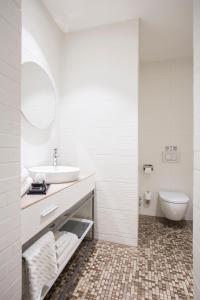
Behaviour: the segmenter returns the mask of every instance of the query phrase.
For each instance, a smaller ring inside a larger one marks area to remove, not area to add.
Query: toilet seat
[[[189,197],[185,194],[180,192],[172,192],[164,191],[160,191],[160,196],[162,199],[163,200],[170,203],[181,204],[187,203],[189,201]]]

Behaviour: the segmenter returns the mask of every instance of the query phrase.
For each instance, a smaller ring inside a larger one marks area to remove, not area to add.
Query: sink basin
[[[46,183],[62,183],[74,181],[78,179],[80,171],[80,169],[76,167],[66,166],[39,166],[37,167],[33,167],[29,169],[30,175],[33,179],[34,179],[37,174],[43,174],[45,177]]]

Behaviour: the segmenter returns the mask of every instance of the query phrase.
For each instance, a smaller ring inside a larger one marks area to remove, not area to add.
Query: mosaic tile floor
[[[46,300],[59,300],[60,295],[64,295],[63,299],[70,300],[80,299],[81,300],[162,300],[172,300],[176,299],[183,300],[189,300],[193,299],[192,275],[192,224],[184,222],[178,224],[167,220],[163,218],[157,218],[144,216],[140,217],[139,234],[139,244],[137,248],[99,241],[94,243],[89,252],[88,258],[83,261],[77,277],[73,285],[66,295],[64,286],[69,279],[74,269],[83,253],[87,242],[85,242],[71,261],[69,265],[65,268],[58,280],[45,299]]]

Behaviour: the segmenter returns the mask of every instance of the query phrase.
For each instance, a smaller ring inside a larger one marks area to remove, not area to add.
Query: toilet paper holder
[[[150,168],[152,172],[154,169],[152,164],[144,164],[143,167],[144,173],[145,171],[145,170]]]

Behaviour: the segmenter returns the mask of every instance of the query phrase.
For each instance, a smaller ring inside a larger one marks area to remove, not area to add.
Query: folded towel
[[[23,183],[29,175],[29,173],[27,169],[26,168],[22,168],[21,171],[21,183]]]
[[[71,243],[74,243],[74,241],[78,241],[78,239],[77,235],[74,234],[74,236],[68,240],[58,248],[56,248],[56,254],[57,258],[61,256],[63,253],[68,251],[68,247],[70,247]]]
[[[69,259],[71,252],[77,243],[77,240],[75,239],[71,241],[65,249],[62,255],[58,257],[57,258],[58,267],[59,269],[65,264],[66,264],[67,259]]]
[[[23,183],[21,183],[21,196],[22,196],[27,192],[31,185],[33,181],[34,180],[30,177],[27,177]]]
[[[56,245],[56,249],[61,247],[65,242],[69,242],[71,238],[75,238],[76,239],[78,238],[77,235],[73,234],[74,233],[63,231],[58,232],[60,231],[56,232],[55,232],[54,236],[55,234]]]
[[[60,247],[56,249],[56,254],[57,258],[60,257],[67,248],[67,247],[69,244],[70,243],[66,242],[64,244],[63,243],[61,247],[60,245]]]
[[[43,289],[49,287],[49,284],[57,275],[58,270],[57,265],[55,246],[55,238],[53,232],[49,231],[24,252],[23,255],[28,272],[29,290],[29,295],[31,300],[38,300],[41,298]]]

